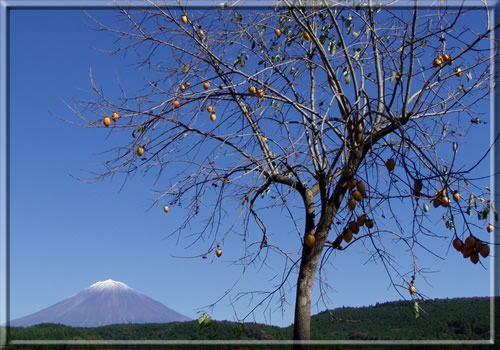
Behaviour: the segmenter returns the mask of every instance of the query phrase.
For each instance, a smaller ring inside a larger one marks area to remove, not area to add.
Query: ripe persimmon
[[[473,264],[477,264],[479,260],[479,256],[477,252],[473,252],[470,257],[470,259]]]
[[[359,202],[363,201],[362,200],[362,196],[360,191],[356,190],[351,193],[352,198]]]
[[[443,62],[442,58],[438,56],[439,57],[437,57],[433,60],[433,64],[432,62],[434,68],[436,68],[440,66]]]
[[[304,36],[303,34],[305,40],[308,41],[312,40],[311,39],[311,37],[309,33],[308,32],[304,32]]]
[[[111,123],[111,121],[110,117],[106,116],[105,118],[104,116],[103,123],[105,127],[109,127]]]
[[[474,246],[474,250],[477,252],[479,252],[479,250],[481,246],[484,243],[480,240],[478,239],[477,238]]]
[[[203,87],[205,90],[208,90],[210,86],[210,84],[207,80],[207,82],[204,82]]]
[[[214,112],[214,107],[212,106],[208,106],[207,109],[208,112],[210,113]]]
[[[360,227],[364,225],[366,221],[366,214],[363,214],[359,216],[358,215],[357,222]]]
[[[305,243],[308,247],[312,247],[315,243],[316,240],[314,235],[312,234],[308,234],[305,239]]]
[[[447,191],[446,193],[446,189],[442,188],[435,192],[434,197],[438,197],[446,195]]]
[[[182,15],[181,18],[182,23],[186,24],[188,21],[188,17],[186,15]]]
[[[278,37],[280,37],[281,33],[281,30],[278,28],[277,27],[274,31],[275,35]]]
[[[389,172],[392,172],[394,170],[395,166],[395,160],[391,158],[392,159],[387,160],[385,165]]]
[[[463,73],[460,67],[456,67],[455,70],[455,74],[457,77],[461,77],[461,76]]]
[[[494,231],[495,227],[491,224],[489,224],[486,229],[488,233],[490,233]]]
[[[169,212],[169,208],[166,204],[164,207],[165,208],[163,208],[165,213],[168,213]]]
[[[464,245],[464,247],[467,248],[474,248],[476,243],[476,238],[474,236],[470,236],[465,240]]]
[[[220,257],[222,254],[222,250],[221,249],[217,249],[216,252],[217,257]]]
[[[352,198],[348,200],[348,207],[350,211],[353,211],[355,209],[356,203],[357,203],[355,199]]]
[[[366,227],[370,229],[374,227],[374,221],[371,219],[366,219],[365,222]]]
[[[357,180],[355,179],[350,179],[347,184],[348,189],[351,190],[357,185]]]
[[[216,114],[215,113],[211,113],[210,117],[211,121],[215,121],[216,119]]]
[[[353,236],[353,234],[352,230],[348,229],[345,229],[343,233],[343,240],[347,243],[348,243],[352,240]]]
[[[479,249],[479,252],[482,257],[485,258],[489,255],[490,251],[490,249],[488,245],[486,244],[482,244]]]
[[[414,285],[410,285],[409,290],[410,294],[413,295],[416,293],[416,287]]]
[[[180,107],[180,102],[177,100],[176,99],[173,103],[173,108],[175,109]]]
[[[463,246],[463,242],[458,238],[456,238],[453,242],[453,247],[458,251],[460,251],[461,250]]]
[[[360,228],[359,224],[355,221],[349,223],[349,229],[355,234],[357,234],[358,233]]]
[[[456,202],[460,201],[460,199],[461,197],[459,192],[458,191],[454,191],[453,197]]]
[[[118,121],[119,117],[119,114],[117,112],[113,112],[111,117],[113,121],[114,122]]]
[[[264,95],[264,91],[263,89],[259,89],[258,88],[257,93],[258,98],[262,98]]]
[[[144,149],[143,147],[139,147],[137,150],[137,154],[138,156],[142,156],[143,155],[145,150]]]
[[[473,254],[474,250],[474,248],[472,247],[467,247],[464,245],[461,250],[462,253],[464,258],[468,258]]]
[[[445,207],[449,207],[451,202],[449,198],[445,196],[440,199],[441,203],[442,206]]]
[[[366,186],[364,182],[363,181],[359,181],[356,186],[358,190],[361,194],[363,196],[365,196],[366,192]]]

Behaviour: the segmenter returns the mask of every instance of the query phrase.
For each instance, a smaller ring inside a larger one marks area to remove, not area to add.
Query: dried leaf
[[[395,71],[393,71],[390,78],[390,82],[391,84],[394,83],[394,82],[397,77],[397,72]]]
[[[475,207],[475,199],[473,194],[470,194],[469,199],[469,207]]]

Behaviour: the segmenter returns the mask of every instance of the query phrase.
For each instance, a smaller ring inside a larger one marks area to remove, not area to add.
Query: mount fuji
[[[113,324],[136,323],[161,323],[190,321],[191,319],[169,308],[157,301],[136,291],[123,283],[109,279],[95,283],[89,287],[62,301],[36,313],[10,321],[10,327],[25,327],[42,323],[53,323],[76,327],[95,327]]]

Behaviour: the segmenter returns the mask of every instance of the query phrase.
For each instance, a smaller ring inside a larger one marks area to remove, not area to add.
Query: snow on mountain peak
[[[125,284],[121,282],[112,280],[113,279],[107,279],[109,280],[101,281],[97,282],[91,285],[88,289],[97,289],[101,290],[114,289],[132,289]]]
[[[26,327],[43,323],[51,323],[62,324],[72,327],[96,327],[114,324],[143,323],[161,323],[191,321],[189,318],[169,308],[160,302],[138,292],[123,283],[109,279],[97,282],[69,298],[33,314],[10,321],[10,327]]]

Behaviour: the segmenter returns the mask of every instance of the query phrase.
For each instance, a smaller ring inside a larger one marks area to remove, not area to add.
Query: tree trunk
[[[298,340],[305,341],[310,339],[311,302],[312,296],[312,290],[316,269],[321,255],[321,251],[308,259],[303,259],[301,263],[297,285],[294,325],[294,340]],[[307,344],[296,344],[293,349],[307,349]],[[312,250],[311,248],[306,250]]]
[[[313,199],[310,192],[306,192],[305,198],[306,208],[306,219],[305,236],[311,233],[315,235],[316,239],[315,244],[311,247],[304,245],[297,284],[294,325],[294,340],[303,342],[294,345],[294,350],[303,350],[308,349],[309,345],[307,343],[310,339],[311,303],[314,280],[318,264],[334,218],[347,189],[347,181],[352,175],[349,174],[340,179],[330,199],[322,198],[322,208],[320,220],[317,226],[315,224]],[[340,244],[342,237],[339,236],[335,243],[335,248]]]

